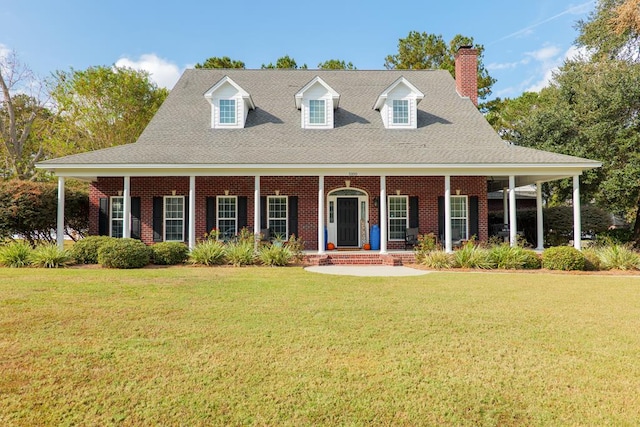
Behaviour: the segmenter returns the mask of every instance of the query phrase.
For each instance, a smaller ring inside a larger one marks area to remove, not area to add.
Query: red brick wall
[[[261,177],[261,196],[274,195],[277,189],[281,195],[298,196],[299,235],[305,242],[306,249],[312,250],[317,248],[318,177],[293,177],[283,176],[281,177]],[[395,177],[391,176],[386,179],[387,193],[392,196],[399,189],[401,195],[415,196],[419,197],[419,220],[421,233],[438,233],[438,197],[444,194],[444,177]],[[248,227],[253,230],[254,208],[254,177],[196,177],[196,238],[200,239],[206,231],[206,197],[221,195],[228,189],[230,195],[248,196],[247,210]],[[131,197],[141,197],[141,224],[142,240],[149,244],[153,242],[152,217],[152,197],[170,195],[174,189],[177,195],[188,196],[189,184],[189,177],[131,177]],[[462,195],[479,196],[479,239],[484,240],[488,239],[486,178],[482,177],[451,177],[452,195],[458,188]],[[345,187],[345,179],[351,180],[350,186],[366,191],[371,199],[369,205],[370,225],[379,224],[378,210],[372,202],[374,197],[379,196],[380,188],[380,178],[371,176],[343,177],[325,177],[325,196],[334,189]],[[123,178],[100,178],[90,186],[90,234],[98,234],[99,197],[115,196],[123,187]],[[389,249],[399,249],[404,247],[402,242],[388,242]]]
[[[460,48],[455,57],[455,72],[456,88],[460,96],[469,97],[476,106],[478,105],[477,63],[477,50],[468,48]]]

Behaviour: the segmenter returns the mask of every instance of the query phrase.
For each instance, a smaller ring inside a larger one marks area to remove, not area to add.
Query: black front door
[[[358,198],[337,198],[337,246],[358,246]]]

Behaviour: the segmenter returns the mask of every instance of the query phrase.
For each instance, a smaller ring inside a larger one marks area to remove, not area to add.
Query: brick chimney
[[[472,48],[472,46],[461,46],[458,51],[455,57],[455,71],[456,89],[460,96],[470,98],[476,107],[478,106],[477,64],[477,49]]]

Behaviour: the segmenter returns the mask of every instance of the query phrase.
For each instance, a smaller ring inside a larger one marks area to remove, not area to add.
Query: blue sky
[[[253,1],[183,0],[179,2],[163,2],[143,0],[112,0],[104,1],[80,0],[0,0],[0,54],[8,49],[15,50],[22,61],[44,78],[57,69],[84,69],[90,66],[115,64],[147,69],[160,85],[171,88],[183,70],[212,56],[227,56],[244,61],[248,68],[257,68],[286,54],[312,68],[324,60],[335,58],[350,61],[359,69],[383,69],[385,55],[397,53],[398,40],[413,30],[442,35],[447,42],[457,33],[472,37],[486,47],[484,61],[492,76],[498,80],[491,97],[516,97],[526,90],[538,90],[547,84],[553,69],[576,51],[572,46],[577,34],[574,27],[577,20],[586,18],[596,5],[596,0],[459,0],[455,2],[415,0],[393,2],[334,0],[311,2],[284,0]]]

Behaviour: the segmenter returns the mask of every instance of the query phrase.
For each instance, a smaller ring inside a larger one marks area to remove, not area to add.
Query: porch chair
[[[418,243],[418,237],[419,231],[418,227],[414,227],[410,228],[407,228],[405,232],[405,249],[411,248],[412,250]]]

